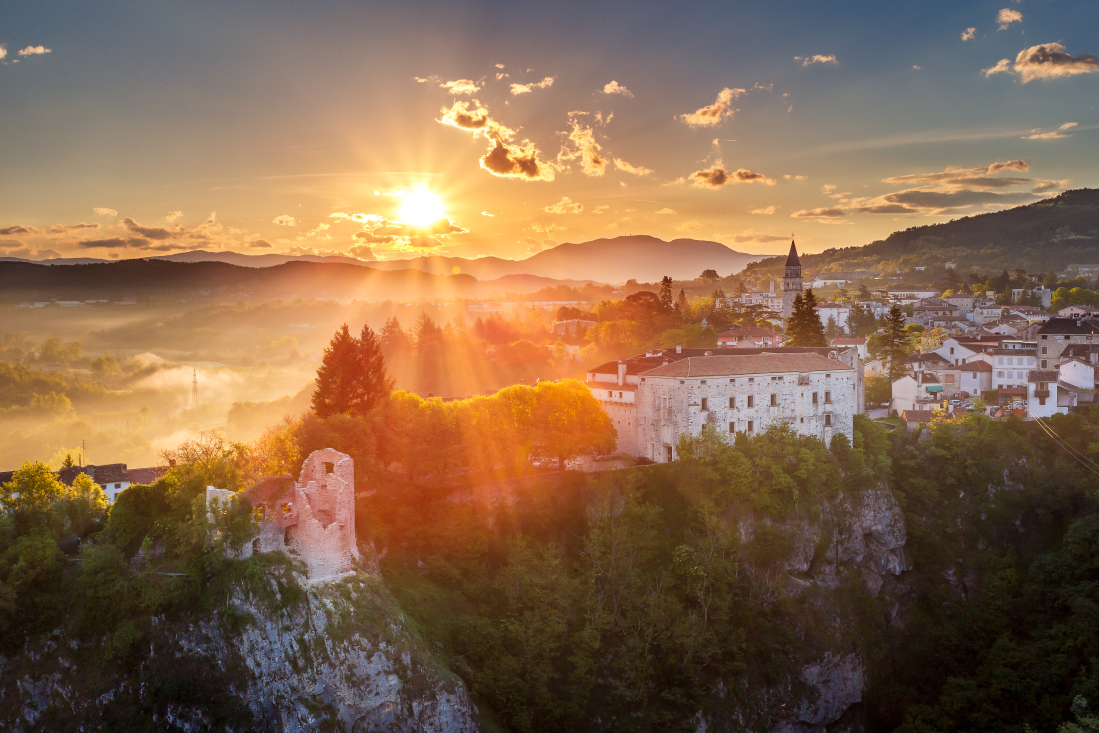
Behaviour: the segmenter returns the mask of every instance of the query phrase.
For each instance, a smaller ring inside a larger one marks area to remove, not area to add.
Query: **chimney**
[[[682,346],[680,342],[676,342],[676,353],[681,355],[682,351]]]
[[[625,378],[627,369],[627,365],[623,360],[619,360],[617,367],[618,385],[621,386],[625,384]]]

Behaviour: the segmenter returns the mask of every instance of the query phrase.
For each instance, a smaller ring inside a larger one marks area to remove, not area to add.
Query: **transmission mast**
[[[190,410],[193,412],[197,410],[199,405],[199,396],[197,378],[197,367],[193,371],[193,375]]]

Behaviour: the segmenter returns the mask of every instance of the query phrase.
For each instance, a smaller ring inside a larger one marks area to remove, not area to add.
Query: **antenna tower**
[[[193,371],[193,375],[190,410],[193,412],[198,409],[199,403],[199,396],[197,378],[197,367]]]

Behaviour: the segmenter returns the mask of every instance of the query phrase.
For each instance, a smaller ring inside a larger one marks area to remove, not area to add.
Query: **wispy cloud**
[[[678,212],[670,208],[666,207],[662,209],[655,212],[655,214],[660,215],[674,215]]]
[[[1009,8],[1005,8],[1000,10],[997,16],[997,22],[999,23],[998,30],[1002,31],[1008,29],[1014,23],[1021,22],[1024,15],[1020,12]]]
[[[753,209],[749,212],[752,214],[763,215],[773,215],[779,207],[772,205],[764,208]]]
[[[797,211],[790,215],[795,218],[805,218],[828,219],[843,217],[846,213],[841,207],[824,207]]]
[[[53,225],[50,229],[51,234],[60,235],[65,235],[75,231],[94,229],[99,229],[101,224],[95,223],[78,223],[67,225],[59,224]]]
[[[570,130],[567,135],[567,142],[558,155],[558,161],[569,161],[579,159],[582,172],[588,177],[598,177],[604,174],[608,161],[601,153],[602,147],[595,139],[592,127],[582,123],[578,118],[586,112],[571,112],[569,118]],[[599,115],[597,119],[603,119]]]
[[[18,55],[24,57],[38,55],[43,55],[51,53],[52,49],[39,45],[37,46],[28,46],[18,51]]]
[[[510,87],[510,93],[516,96],[532,92],[533,88],[547,88],[552,86],[555,80],[555,77],[545,77],[542,81],[523,84],[513,83]]]
[[[108,216],[112,217],[117,216],[117,211],[113,209],[104,207],[96,207],[92,209],[94,213],[101,216]]]
[[[543,211],[555,214],[580,214],[583,210],[583,205],[577,202],[572,201],[569,197],[565,196],[559,201],[543,208]]]
[[[466,94],[467,95],[473,94],[479,91],[481,87],[475,81],[464,79],[443,82],[441,86],[447,89],[449,93],[456,95]]]
[[[974,40],[976,31],[976,27],[970,27],[961,33],[961,38],[962,42]]]
[[[654,172],[650,169],[639,166],[634,166],[619,158],[614,158],[613,161],[617,168],[627,173],[642,177],[651,175]]]
[[[617,94],[632,98],[634,95],[630,90],[613,79],[612,81],[605,85],[602,93],[610,95]]]
[[[692,113],[679,115],[680,119],[690,126],[695,127],[702,127],[715,126],[735,114],[736,110],[732,105],[733,101],[741,95],[745,93],[745,89],[724,88],[719,93],[714,103],[703,107]]]
[[[835,55],[818,55],[820,54],[806,57],[795,56],[793,60],[800,62],[802,66],[808,66],[816,64],[838,64],[838,61]]]
[[[171,222],[178,218],[182,217],[182,212],[177,210],[178,211],[173,211],[169,212],[166,216],[167,221]]]
[[[276,217],[272,220],[272,223],[281,226],[292,227],[297,226],[297,220],[292,216],[283,214]]]
[[[0,235],[4,236],[35,235],[42,234],[42,231],[33,226],[19,225],[13,225],[6,227],[0,228]]]

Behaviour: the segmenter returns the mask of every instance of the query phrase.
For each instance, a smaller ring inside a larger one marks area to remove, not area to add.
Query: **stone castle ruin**
[[[255,552],[284,552],[297,556],[306,563],[309,580],[331,579],[353,571],[360,559],[355,530],[354,463],[351,457],[331,448],[312,452],[304,462],[298,481],[293,481],[290,476],[268,477],[242,492],[252,503],[259,526],[259,534],[250,545],[245,545],[239,555],[243,560]],[[233,492],[207,487],[207,505],[231,499]]]

